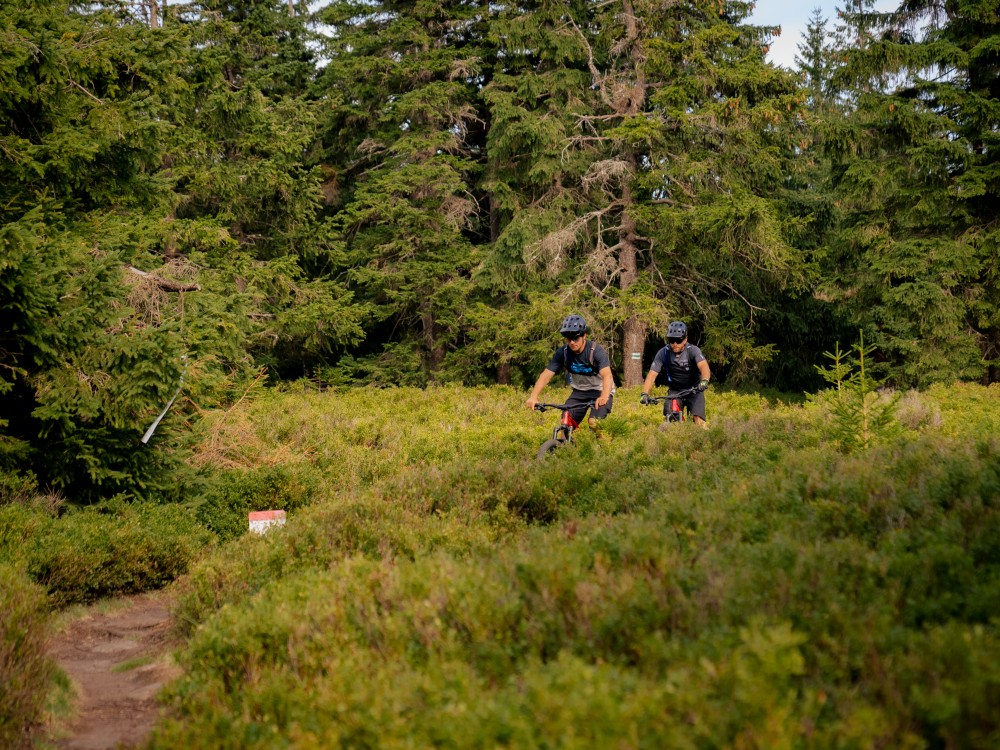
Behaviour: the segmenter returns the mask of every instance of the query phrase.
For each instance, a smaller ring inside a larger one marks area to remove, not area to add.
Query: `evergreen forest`
[[[0,0],[0,614],[0,712],[0,746],[28,747],[40,737],[61,682],[42,650],[54,611],[106,598],[174,585],[182,671],[149,747],[996,748],[1000,742],[1000,7],[998,0],[904,0],[887,12],[870,0],[843,0],[832,18],[815,9],[791,70],[767,61],[779,28],[752,24],[753,3],[739,0],[94,0]],[[533,454],[556,420],[522,408],[528,389],[560,343],[559,322],[580,313],[609,353],[619,394],[607,423],[539,466]],[[712,366],[708,429],[657,430],[659,415],[638,406],[639,387],[673,320],[682,320]],[[288,528],[248,540],[248,511],[287,509]]]

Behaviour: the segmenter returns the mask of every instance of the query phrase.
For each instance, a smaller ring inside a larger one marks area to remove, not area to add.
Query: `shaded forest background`
[[[794,73],[766,63],[767,45],[778,29],[749,26],[750,3],[719,0],[489,3],[466,0],[187,3],[0,1],[0,464],[6,484],[20,478],[78,496],[185,496],[182,462],[200,413],[237,401],[255,383],[307,377],[326,385],[526,384],[556,346],[555,326],[567,312],[582,312],[610,351],[619,382],[636,386],[670,319],[685,319],[722,380],[798,391],[817,389],[824,352],[859,335],[876,346],[878,377],[895,387],[1000,378],[1000,158],[1000,10],[986,0],[905,0],[894,13],[872,13],[869,0],[849,0],[834,20],[814,14]],[[138,440],[181,384],[182,394],[148,447]]]

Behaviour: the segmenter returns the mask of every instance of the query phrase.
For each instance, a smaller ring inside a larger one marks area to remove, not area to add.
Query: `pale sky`
[[[750,22],[757,25],[778,25],[782,27],[781,35],[773,40],[767,57],[772,63],[792,69],[796,67],[794,60],[795,56],[799,55],[798,46],[802,41],[810,17],[814,9],[820,7],[823,16],[827,21],[826,27],[828,34],[832,33],[837,23],[836,8],[844,3],[835,0],[768,0],[758,0],[754,12],[750,18]],[[879,0],[875,5],[876,10],[891,10],[899,6],[899,0]]]

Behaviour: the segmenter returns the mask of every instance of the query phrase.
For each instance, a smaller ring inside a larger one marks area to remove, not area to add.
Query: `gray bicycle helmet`
[[[684,339],[687,335],[687,328],[684,322],[678,321],[670,322],[667,332],[667,338],[677,338]]]
[[[571,314],[564,319],[560,327],[560,334],[564,336],[575,336],[587,333],[588,329],[587,323],[582,316],[575,314]]]

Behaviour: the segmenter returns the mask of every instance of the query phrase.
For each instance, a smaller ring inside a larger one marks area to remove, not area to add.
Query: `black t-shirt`
[[[698,347],[691,344],[686,344],[679,354],[675,355],[669,346],[664,347],[656,354],[650,369],[654,372],[660,373],[665,367],[670,387],[677,389],[684,389],[692,387],[701,381],[701,374],[697,364],[707,359]]]
[[[571,386],[578,390],[603,390],[603,381],[599,374],[600,370],[606,367],[610,367],[610,360],[607,352],[601,345],[588,340],[585,347],[579,354],[572,352],[567,345],[559,347],[546,367],[550,371],[558,373],[565,369],[569,372]]]

